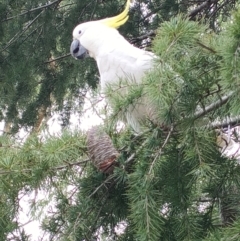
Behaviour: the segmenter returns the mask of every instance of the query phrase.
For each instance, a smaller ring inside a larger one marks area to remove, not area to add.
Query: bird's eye
[[[78,33],[81,34],[82,31],[80,29]]]

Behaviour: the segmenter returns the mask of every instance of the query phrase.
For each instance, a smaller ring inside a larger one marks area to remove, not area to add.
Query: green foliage
[[[156,108],[159,119],[163,120],[167,127],[165,131],[159,130],[156,126],[146,125],[151,131],[146,132],[139,141],[134,140],[133,150],[129,151],[131,144],[128,148],[129,153],[135,152],[134,161],[125,169],[130,171],[127,176],[127,195],[130,211],[127,221],[134,239],[139,240],[202,240],[213,230],[217,230],[220,225],[225,226],[239,218],[239,212],[237,206],[239,202],[239,196],[236,192],[239,181],[239,168],[234,160],[228,160],[222,156],[217,147],[215,131],[209,129],[209,123],[217,118],[224,118],[236,104],[233,100],[229,105],[217,104],[214,109],[209,108],[213,102],[217,103],[226,94],[237,89],[221,83],[226,83],[223,73],[223,67],[233,78],[238,78],[238,72],[230,70],[227,66],[223,50],[219,51],[223,39],[227,42],[230,36],[223,31],[220,36],[208,30],[207,26],[192,22],[181,15],[162,24],[152,47],[161,60],[156,60],[156,69],[148,75],[143,84],[134,86],[124,83],[128,91],[128,96],[109,95],[115,107],[112,117],[116,117],[119,111],[126,111],[127,107],[138,101],[145,94]],[[130,153],[125,159],[128,163]],[[169,127],[174,125],[174,131]],[[233,26],[237,23],[233,21]]]
[[[1,198],[0,209],[2,214],[0,223],[2,232],[0,238],[2,240],[6,240],[7,235],[18,229],[17,223],[22,221],[14,218],[18,217],[19,199],[19,195],[23,196],[27,195],[30,191],[38,189],[40,190],[44,190],[46,196],[51,196],[52,188],[55,187],[57,193],[68,185],[73,177],[71,169],[75,167],[81,166],[81,161],[77,165],[76,160],[82,160],[84,165],[85,151],[86,153],[84,137],[80,134],[76,134],[64,133],[61,138],[54,137],[43,142],[35,136],[28,138],[24,144],[16,144],[10,139],[3,136],[1,138],[0,159],[1,177],[0,188]],[[70,167],[68,171],[66,167]]]
[[[71,31],[76,21],[70,23],[68,19],[72,9],[67,6],[68,1],[64,1],[59,5],[60,1],[55,1],[55,3],[49,7],[41,7],[48,4],[44,1],[38,1],[38,5],[32,2],[18,1],[18,4],[12,4],[8,5],[4,2],[2,5],[6,15],[2,23],[2,30],[5,34],[0,43],[1,53],[1,96],[5,96],[1,100],[0,104],[2,113],[2,118],[9,122],[13,123],[13,131],[17,131],[21,126],[33,126],[38,117],[38,111],[42,108],[50,108],[57,105],[59,110],[64,112],[67,105],[71,109],[76,108],[74,103],[82,101],[85,92],[86,82],[91,86],[96,86],[96,78],[92,73],[97,71],[93,61],[87,61],[78,65],[73,64],[73,60],[66,57],[56,63],[54,59],[68,54],[71,40]],[[28,15],[27,11],[33,9]],[[83,71],[77,71],[80,69],[86,69]],[[67,27],[68,31],[64,31]]]
[[[235,11],[227,21],[236,1],[215,1],[203,8],[200,1],[138,1],[131,7],[129,22],[120,29],[121,33],[139,47],[149,47],[152,43],[151,38],[157,29],[152,49],[157,56],[155,69],[147,76],[142,85],[137,86],[122,82],[120,87],[127,89],[128,95],[124,97],[116,93],[108,94],[113,105],[105,122],[105,128],[120,154],[113,174],[103,174],[93,166],[87,156],[86,133],[64,131],[60,136],[37,136],[33,132],[22,142],[14,136],[0,135],[0,240],[32,240],[22,227],[20,199],[35,192],[36,198],[29,200],[31,217],[40,220],[42,229],[49,235],[45,240],[93,240],[97,239],[125,241],[140,240],[162,241],[239,240],[240,201],[239,197],[240,169],[237,161],[222,156],[216,144],[216,134],[210,124],[217,119],[223,119],[228,115],[239,115],[239,66],[240,10]],[[0,119],[11,126],[12,135],[23,128],[33,131],[39,120],[42,111],[44,116],[58,113],[62,120],[62,127],[68,127],[70,115],[75,111],[81,112],[84,98],[89,88],[96,88],[98,81],[96,63],[91,59],[77,62],[68,56],[72,28],[80,22],[116,15],[124,8],[124,1],[45,1],[8,1],[2,0],[0,7]],[[143,124],[143,133],[136,135],[126,128],[117,131],[117,122],[130,106],[144,96],[155,107],[157,119],[161,121],[160,125],[149,120]],[[221,103],[222,97],[231,93],[231,97],[227,104]],[[38,192],[44,192],[44,198],[37,196]]]

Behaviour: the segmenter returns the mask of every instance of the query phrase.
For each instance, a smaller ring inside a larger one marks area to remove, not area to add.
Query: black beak
[[[70,48],[70,52],[73,57],[77,59],[82,59],[86,57],[87,55],[88,57],[88,51],[81,45],[79,40],[76,39],[72,41]]]

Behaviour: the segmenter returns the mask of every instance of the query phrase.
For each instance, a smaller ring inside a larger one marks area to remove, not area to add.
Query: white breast
[[[122,97],[128,93],[127,88],[129,84],[136,83],[140,83],[144,77],[147,71],[153,68],[154,55],[151,53],[134,47],[134,52],[131,48],[132,54],[128,55],[125,51],[121,52],[119,49],[110,53],[105,56],[101,56],[101,58],[96,58],[100,74],[101,87],[101,91],[104,93],[110,87],[113,93],[116,91],[121,92]],[[125,113],[125,118],[130,126],[137,132],[140,132],[141,121],[142,121],[150,116],[152,111],[149,107],[144,99],[140,98],[135,105],[130,105],[128,109]]]

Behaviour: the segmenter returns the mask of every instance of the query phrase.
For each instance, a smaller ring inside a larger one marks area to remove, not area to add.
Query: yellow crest
[[[127,0],[126,6],[123,12],[118,15],[117,16],[108,18],[101,20],[99,21],[106,25],[110,27],[117,28],[122,25],[127,21],[129,16],[128,15],[129,10],[130,6],[130,0]]]

